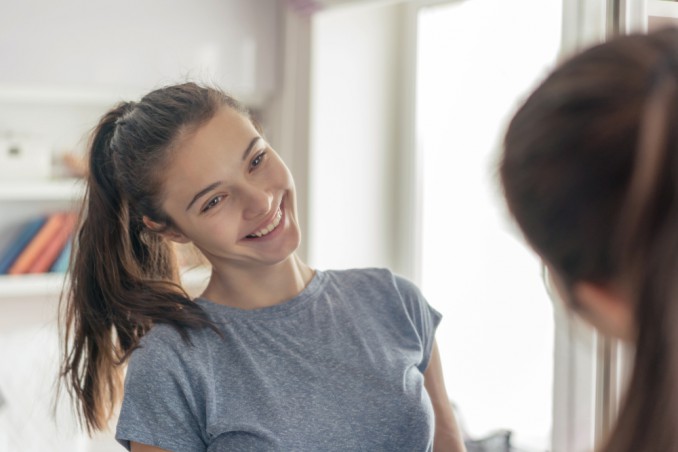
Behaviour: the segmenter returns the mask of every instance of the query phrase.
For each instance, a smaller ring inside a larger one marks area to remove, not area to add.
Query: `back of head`
[[[634,302],[638,352],[626,402],[620,415],[619,424],[608,445],[610,451],[661,451],[678,450],[678,435],[675,431],[678,413],[678,333],[677,279],[678,269],[678,129],[675,125],[678,120],[678,29],[665,29],[653,33],[622,36],[584,51],[556,68],[528,98],[513,118],[506,133],[500,171],[501,181],[509,209],[530,244],[568,288],[578,282],[604,283],[621,282],[630,287]]]
[[[103,428],[121,394],[121,365],[153,323],[166,323],[176,327],[186,339],[188,328],[211,326],[202,310],[191,300],[178,283],[178,273],[172,246],[162,235],[148,229],[141,218],[145,216],[166,228],[173,227],[172,219],[162,210],[163,171],[171,161],[173,149],[185,134],[205,123],[224,107],[247,113],[239,103],[218,89],[186,83],[162,88],[145,95],[139,102],[125,102],[110,110],[100,121],[93,135],[90,147],[88,185],[72,255],[69,289],[62,321],[65,342],[62,373],[71,394],[77,401],[80,413],[88,430]]]

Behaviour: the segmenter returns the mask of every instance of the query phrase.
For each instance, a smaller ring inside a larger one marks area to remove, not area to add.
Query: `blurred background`
[[[613,34],[655,27],[678,17],[676,3],[657,0],[285,0],[121,0],[111,3],[97,0],[0,0],[0,274],[0,430],[0,451],[64,451],[103,452],[119,450],[111,430],[89,438],[78,430],[67,402],[52,406],[59,355],[56,314],[65,271],[57,262],[70,251],[63,244],[48,265],[12,271],[11,257],[16,258],[31,226],[77,207],[82,193],[82,161],[89,134],[101,115],[120,100],[135,100],[154,87],[190,80],[216,84],[242,100],[262,122],[267,139],[289,165],[297,184],[303,240],[300,253],[316,269],[386,266],[418,283],[430,304],[445,315],[437,333],[448,392],[469,438],[480,440],[500,431],[510,431],[513,451],[588,451],[604,431],[609,406],[601,407],[601,393],[619,394],[623,364],[612,347],[554,305],[542,283],[542,265],[524,245],[504,212],[495,175],[496,160],[506,122],[528,92],[563,56]],[[184,283],[197,294],[209,271],[185,257]]]

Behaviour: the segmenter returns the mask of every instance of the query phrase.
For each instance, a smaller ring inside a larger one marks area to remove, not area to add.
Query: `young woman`
[[[544,259],[565,302],[602,332],[636,345],[633,371],[616,427],[602,450],[613,452],[678,451],[678,240],[678,66],[678,29],[666,29],[652,33],[619,37],[586,50],[558,67],[530,96],[512,120],[506,134],[500,175],[508,206],[531,246]]]
[[[289,171],[252,122],[244,108],[220,90],[189,83],[152,91],[137,103],[122,103],[103,117],[94,133],[90,151],[88,190],[75,248],[66,313],[66,350],[62,373],[78,403],[87,430],[102,429],[122,398],[116,438],[132,451],[397,451],[464,450],[444,387],[434,333],[440,318],[411,283],[383,269],[323,271],[310,268],[295,253],[300,241],[294,184]],[[212,274],[204,294],[192,301],[180,287],[171,242],[193,243],[211,264]],[[125,370],[124,392],[120,385]]]

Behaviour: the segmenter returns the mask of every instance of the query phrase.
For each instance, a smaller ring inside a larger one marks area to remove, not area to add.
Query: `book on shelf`
[[[69,239],[54,263],[52,265],[49,270],[52,273],[66,273],[69,265],[72,246],[72,237],[69,237]]]
[[[27,245],[34,237],[45,223],[47,218],[44,215],[28,222],[19,232],[17,236],[9,245],[0,256],[0,274],[7,274],[12,265]]]
[[[70,212],[59,212],[57,213],[49,214],[42,225],[20,252],[9,268],[6,273],[12,275],[44,272],[48,271],[68,241],[75,225],[75,214]]]
[[[63,221],[55,234],[49,242],[44,246],[26,271],[26,273],[43,273],[48,272],[61,253],[64,248],[70,239],[77,219],[75,213],[65,213]]]

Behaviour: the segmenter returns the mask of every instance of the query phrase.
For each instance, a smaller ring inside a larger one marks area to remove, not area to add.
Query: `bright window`
[[[416,135],[422,164],[421,286],[428,299],[445,317],[438,333],[448,393],[459,408],[465,428],[475,437],[484,436],[499,428],[512,430],[515,445],[528,451],[549,450],[552,413],[553,337],[553,310],[540,278],[540,265],[534,254],[527,249],[506,217],[496,178],[496,158],[507,121],[523,97],[555,62],[560,42],[561,4],[559,0],[475,0],[421,8],[418,19]]]

